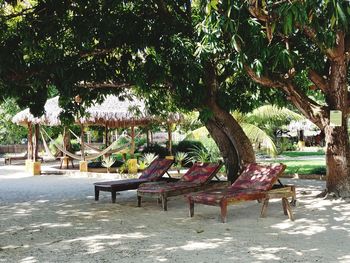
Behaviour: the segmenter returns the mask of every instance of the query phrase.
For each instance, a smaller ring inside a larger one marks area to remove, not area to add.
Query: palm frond
[[[262,146],[263,150],[265,150],[269,155],[273,156],[273,157],[277,155],[277,150],[276,146],[270,136],[264,131],[258,127],[252,124],[246,123],[241,123],[241,125],[245,133],[252,143],[259,144]]]
[[[301,115],[293,111],[286,108],[282,108],[272,105],[264,105],[252,111],[251,113],[247,114],[247,119],[249,123],[264,123],[274,121],[286,121],[286,119],[289,123],[291,120],[301,120],[305,118]]]

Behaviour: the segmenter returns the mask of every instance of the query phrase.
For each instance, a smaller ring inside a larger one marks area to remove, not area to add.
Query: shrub
[[[199,148],[200,149],[205,149],[204,145],[199,141],[184,140],[180,142],[179,143],[177,146],[177,151],[180,152],[189,153],[193,151],[193,149]]]
[[[158,144],[152,144],[149,146],[144,148],[142,152],[143,154],[146,153],[153,153],[157,155],[161,158],[165,158],[169,153],[168,154],[168,149]]]

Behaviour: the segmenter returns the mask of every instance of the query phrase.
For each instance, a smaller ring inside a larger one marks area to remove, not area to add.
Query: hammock
[[[48,146],[42,132],[40,132],[43,143],[45,150],[46,153],[50,158],[55,159],[57,158],[53,155]]]
[[[89,144],[86,143],[83,145],[98,153],[99,153],[103,150],[101,150]],[[69,130],[78,141],[81,145],[81,138],[77,135],[70,129]],[[107,153],[110,154],[115,153],[120,151],[120,149],[114,149]],[[118,140],[112,143],[112,144],[118,141],[119,139]]]
[[[81,155],[77,155],[70,152],[66,150],[60,145],[55,142],[47,133],[43,128],[42,130],[45,134],[50,140],[54,145],[55,147],[67,155],[74,159],[79,160],[84,160],[84,159]],[[96,159],[101,156],[109,153],[109,152],[117,141],[116,141],[113,143],[108,147],[103,150],[99,153],[86,156],[85,155],[85,160],[87,160],[87,161]],[[126,144],[112,151],[120,151],[128,147],[129,145],[130,144]]]

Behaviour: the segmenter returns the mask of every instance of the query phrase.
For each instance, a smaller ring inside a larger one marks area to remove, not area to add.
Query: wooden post
[[[172,124],[168,123],[168,148],[169,154],[171,157],[172,153],[172,136],[171,125]]]
[[[67,132],[67,128],[68,127],[64,126],[63,133],[63,147],[66,152],[69,148],[69,144],[70,142],[68,134],[70,133]],[[63,156],[66,157],[66,153],[63,153]]]
[[[146,134],[146,139],[147,147],[151,146],[150,145],[150,131],[147,127]]]
[[[109,133],[108,129],[108,125],[106,122],[105,127],[105,147],[107,148],[109,145],[109,136],[108,138]]]
[[[32,122],[28,123],[28,138],[27,155],[27,159],[29,160],[33,160],[33,145],[32,136],[33,138],[32,133],[32,123],[30,123]]]
[[[131,143],[130,147],[131,145],[130,149],[131,147],[130,152],[130,153],[133,157],[135,150],[135,127],[133,126],[131,126]]]
[[[36,162],[38,157],[38,152],[39,144],[38,146],[39,138],[39,124],[35,124],[34,127],[34,137],[33,154],[33,161]]]
[[[81,124],[81,150],[82,160],[86,161],[85,160],[85,152],[84,137],[84,126],[85,125]]]

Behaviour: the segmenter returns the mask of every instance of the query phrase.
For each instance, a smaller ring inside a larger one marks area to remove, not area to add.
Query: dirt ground
[[[266,262],[350,262],[350,203],[343,200],[324,200],[313,197],[324,188],[324,182],[315,180],[282,179],[286,183],[294,183],[297,187],[297,206],[293,209],[296,219],[293,223],[283,213],[280,200],[271,201],[265,218],[259,218],[261,205],[256,202],[245,202],[228,208],[228,221],[225,225],[219,221],[219,208],[200,205],[195,205],[195,217],[188,218],[188,206],[183,196],[170,199],[167,212],[162,211],[156,200],[146,199],[141,208],[136,206],[136,191],[126,191],[117,196],[117,203],[112,205],[110,193],[101,192],[100,201],[94,201],[93,183],[102,179],[79,176],[70,176],[53,174],[37,176],[28,176],[21,165],[5,166],[1,165],[0,170],[0,262],[18,262],[22,263],[41,262]]]

